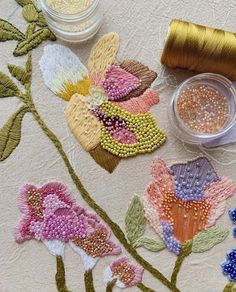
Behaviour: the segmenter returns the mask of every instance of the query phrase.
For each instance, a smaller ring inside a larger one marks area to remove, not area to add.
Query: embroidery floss
[[[218,29],[204,26],[185,21],[175,19],[171,21],[167,37],[161,59],[162,64],[171,68],[175,68],[179,67],[200,72],[211,72],[223,75],[232,80],[236,80],[236,61],[235,57],[236,51],[236,35],[233,33]]]

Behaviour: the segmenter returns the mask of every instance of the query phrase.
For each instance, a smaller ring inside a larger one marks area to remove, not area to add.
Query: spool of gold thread
[[[236,80],[236,34],[222,30],[208,27],[181,20],[172,20],[170,26],[161,59],[162,64],[171,68],[184,68],[198,72],[209,72],[221,74],[232,80]]]

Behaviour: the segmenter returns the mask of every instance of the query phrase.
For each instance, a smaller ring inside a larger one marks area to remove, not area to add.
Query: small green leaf
[[[26,39],[29,39],[32,35],[34,32],[36,27],[36,23],[30,23],[27,28],[25,35]]]
[[[14,150],[18,145],[20,141],[21,135],[21,126],[23,118],[25,114],[28,110],[26,106],[22,106],[19,110],[12,115],[7,122],[0,130],[0,161],[2,161],[9,157]]]
[[[156,241],[150,238],[146,237],[141,237],[135,242],[134,246],[137,247],[142,247],[153,252],[157,252],[162,250],[165,249],[165,244],[161,241]]]
[[[19,91],[17,87],[14,83],[7,75],[2,72],[0,72],[0,97],[5,97],[16,96]]]
[[[32,4],[27,4],[29,5],[25,5],[22,10],[22,13],[26,21],[31,22],[36,22],[38,20],[39,14],[36,9],[34,5]]]
[[[211,248],[225,240],[229,233],[230,232],[226,229],[218,226],[215,226],[200,232],[196,235],[194,236],[192,250],[195,253],[201,253],[211,249]]]
[[[143,234],[145,230],[145,227],[146,223],[144,213],[144,209],[143,205],[138,196],[134,196],[128,208],[125,219],[125,227],[127,235],[127,237],[131,244],[134,244]]]
[[[18,44],[13,53],[15,57],[16,56],[19,56],[27,54],[29,51],[35,48],[41,44],[44,40],[50,40],[55,41],[56,39],[55,35],[47,28],[42,28],[44,29],[41,29],[32,34],[30,37],[23,41]]]
[[[13,25],[7,21],[2,19],[0,19],[0,41],[14,40],[23,41],[24,39],[24,34]]]
[[[19,81],[24,85],[29,79],[28,73],[26,71],[23,67],[18,66],[10,64],[8,64],[8,67],[9,71],[13,77],[17,79]]]
[[[26,6],[24,5],[32,4],[32,1],[30,0],[15,0],[17,3],[23,7]]]
[[[48,26],[47,25],[46,21],[42,12],[39,12],[37,24],[42,27]]]

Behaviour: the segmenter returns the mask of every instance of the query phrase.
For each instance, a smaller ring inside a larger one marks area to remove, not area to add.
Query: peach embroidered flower
[[[107,284],[113,280],[116,279],[116,281],[115,285],[120,288],[126,288],[130,287],[135,286],[142,281],[142,277],[144,269],[140,266],[132,262],[126,257],[122,257],[118,259],[117,259],[111,263],[111,264],[105,271],[104,278],[104,282]]]
[[[150,224],[161,237],[169,250],[177,254],[179,253],[182,243],[192,239],[199,232],[215,225],[217,219],[224,213],[226,200],[235,193],[236,187],[234,183],[227,178],[218,176],[208,159],[202,157],[195,160],[184,163],[175,164],[169,167],[160,159],[154,159],[152,166],[152,173],[153,179],[146,191],[145,202],[145,209],[146,217]]]

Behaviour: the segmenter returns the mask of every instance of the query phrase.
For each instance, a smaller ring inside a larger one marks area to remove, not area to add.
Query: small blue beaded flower
[[[229,280],[232,281],[236,282],[236,249],[232,249],[227,255],[226,261],[221,264],[222,269],[224,274],[227,275]]]
[[[229,216],[233,224],[236,224],[236,208],[229,210]],[[236,239],[236,226],[233,230],[233,235]]]

